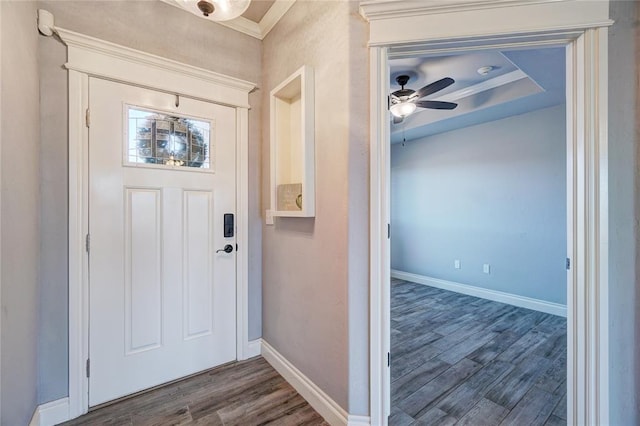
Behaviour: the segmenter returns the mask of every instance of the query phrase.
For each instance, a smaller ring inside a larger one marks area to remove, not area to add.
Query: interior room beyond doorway
[[[457,103],[456,109],[422,109],[420,101],[415,113],[391,123],[391,308],[391,424],[418,421],[469,424],[470,418],[491,420],[490,424],[566,424],[567,209],[567,144],[565,98],[565,51],[563,47],[508,51],[482,51],[457,55],[390,60],[392,92],[404,89],[392,84],[400,74],[411,76],[406,88],[414,90],[449,77],[456,82],[424,98],[432,101]]]

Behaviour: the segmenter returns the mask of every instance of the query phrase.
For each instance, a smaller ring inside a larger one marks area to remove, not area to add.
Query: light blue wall
[[[391,154],[391,261],[393,269],[562,304],[566,304],[566,175],[565,108],[561,105],[500,120],[469,127],[402,144],[393,144]],[[454,259],[461,260],[461,269],[454,269]],[[483,273],[484,263],[490,264],[490,274]]]

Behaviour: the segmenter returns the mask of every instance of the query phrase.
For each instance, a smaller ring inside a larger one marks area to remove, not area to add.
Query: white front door
[[[90,243],[89,266],[89,350],[90,356],[89,405],[93,406],[236,359],[236,279],[235,230],[230,224],[231,215],[235,215],[236,167],[236,117],[234,108],[183,98],[132,86],[90,78],[89,176],[89,223]],[[221,251],[227,244],[229,252]]]

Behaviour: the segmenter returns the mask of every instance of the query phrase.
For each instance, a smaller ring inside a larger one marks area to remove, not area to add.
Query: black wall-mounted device
[[[224,215],[224,236],[225,238],[229,238],[234,236],[234,215],[229,213],[225,214]]]

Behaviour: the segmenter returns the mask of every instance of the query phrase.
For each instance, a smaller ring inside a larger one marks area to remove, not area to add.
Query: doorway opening
[[[390,124],[388,106],[390,87],[389,61],[397,58],[427,55],[441,56],[477,50],[513,50],[551,46],[566,47],[567,117],[567,213],[572,225],[566,227],[569,238],[566,251],[570,266],[567,277],[567,424],[605,423],[609,417],[608,355],[608,204],[606,159],[607,147],[607,25],[610,21],[603,23],[585,24],[583,30],[550,27],[546,33],[515,33],[507,28],[497,36],[456,36],[456,29],[448,38],[438,34],[415,37],[424,41],[411,41],[399,30],[390,34],[385,33],[382,26],[374,31],[376,36],[384,38],[370,48],[371,82],[371,123],[370,260],[370,354],[371,422],[386,425],[391,411],[390,340],[391,332],[390,307],[390,241],[388,237],[390,226]],[[501,19],[492,15],[491,25],[501,26]],[[456,13],[440,17],[455,20]]]
[[[390,125],[390,200],[391,226],[390,258],[391,268],[390,305],[391,409],[389,423],[464,424],[566,424],[567,360],[567,251],[573,219],[567,215],[567,175],[572,146],[566,132],[566,46],[548,46],[528,49],[472,50],[454,54],[428,54],[389,58],[390,92],[415,89],[417,95],[428,94],[418,101],[415,113],[393,118]],[[404,89],[394,84],[400,75],[411,77]]]

